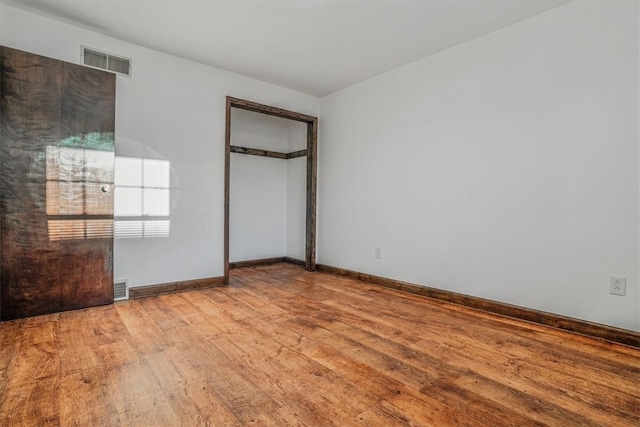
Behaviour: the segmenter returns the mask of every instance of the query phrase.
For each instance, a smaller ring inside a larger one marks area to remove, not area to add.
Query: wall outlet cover
[[[626,296],[626,277],[618,276],[609,276],[610,290],[610,294],[622,296]]]

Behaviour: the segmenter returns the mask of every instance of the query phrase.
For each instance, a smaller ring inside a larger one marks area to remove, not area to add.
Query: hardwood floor
[[[310,273],[288,263],[270,266],[231,270],[231,286],[120,302],[112,305],[0,323],[0,426],[49,425],[110,426],[124,425],[205,426],[271,425],[276,426],[348,426],[443,425],[510,426],[544,425],[565,426],[640,426],[640,350],[589,338],[322,273]]]

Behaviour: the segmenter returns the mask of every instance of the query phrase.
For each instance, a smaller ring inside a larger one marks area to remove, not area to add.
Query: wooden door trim
[[[235,108],[306,123],[307,127],[307,149],[293,153],[295,157],[285,157],[292,158],[307,155],[306,192],[306,221],[305,244],[305,270],[314,271],[316,267],[316,211],[317,189],[317,144],[318,118],[316,117],[255,102],[227,96],[225,112],[225,162],[224,213],[224,281],[227,285],[229,281],[229,253],[230,171],[231,137],[231,109]]]

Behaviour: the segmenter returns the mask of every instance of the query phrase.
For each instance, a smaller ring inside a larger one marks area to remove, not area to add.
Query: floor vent
[[[83,65],[108,71],[124,76],[131,77],[131,59],[125,58],[91,48],[82,46],[81,59]]]
[[[114,283],[114,301],[124,300],[129,299],[129,293],[128,280],[119,280]]]

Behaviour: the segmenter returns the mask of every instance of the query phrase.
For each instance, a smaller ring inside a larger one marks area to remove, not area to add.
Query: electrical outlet
[[[382,259],[382,252],[381,248],[375,248],[375,258],[378,259]]]
[[[610,288],[610,294],[622,296],[626,296],[626,277],[616,276],[609,276]]]

